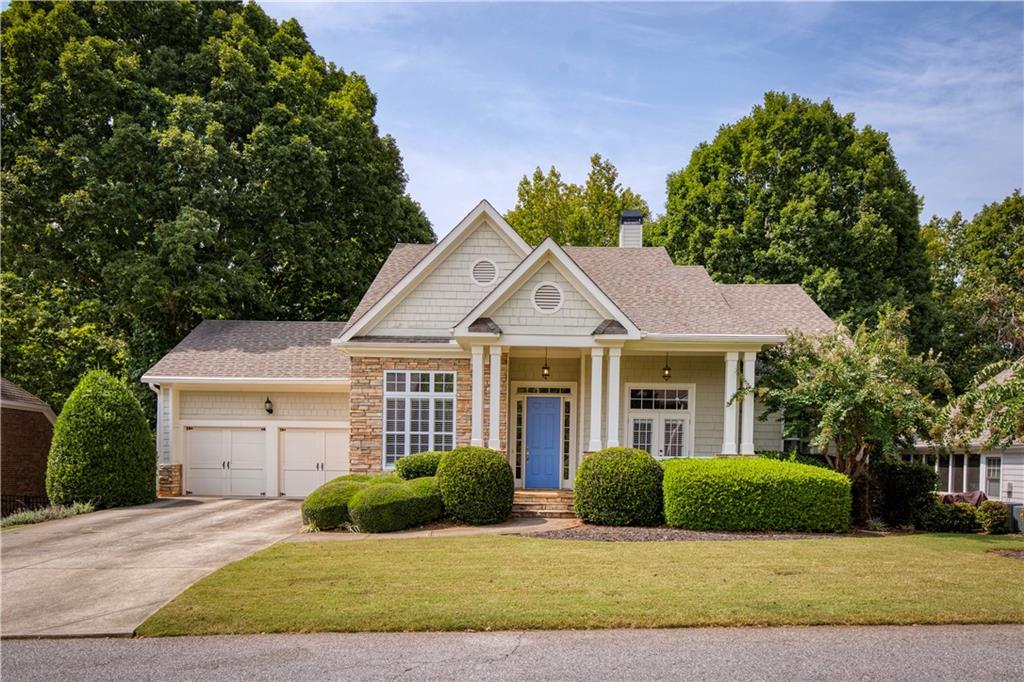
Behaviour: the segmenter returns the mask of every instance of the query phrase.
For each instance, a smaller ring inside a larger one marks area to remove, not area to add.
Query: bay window
[[[455,372],[409,371],[386,371],[384,385],[384,466],[389,469],[403,456],[429,450],[440,451],[453,450],[455,441],[455,422],[454,413],[455,391]]]

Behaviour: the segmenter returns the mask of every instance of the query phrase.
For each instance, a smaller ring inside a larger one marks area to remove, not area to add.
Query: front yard
[[[839,537],[826,539],[612,543],[501,536],[281,543],[224,568],[203,579],[147,620],[138,631],[144,636],[284,632],[611,628],[731,625],[971,623],[1024,622],[1024,561],[990,553],[994,549],[1024,549],[1020,536],[910,535],[877,538]]]

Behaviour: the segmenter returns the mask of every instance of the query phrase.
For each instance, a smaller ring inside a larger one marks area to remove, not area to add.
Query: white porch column
[[[964,462],[962,480],[963,484],[961,492],[967,492],[968,488],[968,479],[969,457],[970,456],[966,450],[963,459],[963,464]]]
[[[733,455],[737,454],[736,432],[737,428],[737,403],[731,399],[737,390],[737,374],[738,352],[727,352],[725,358],[726,367],[724,385],[725,394],[722,455]]]
[[[953,492],[954,488],[954,467],[955,455],[951,454],[948,457],[949,464],[947,474],[947,485],[946,492]]]
[[[620,445],[619,438],[620,414],[620,368],[621,348],[609,348],[608,375],[607,418],[607,447],[616,447]]]
[[[742,410],[740,454],[747,455],[753,455],[755,450],[753,430],[754,426],[754,396],[752,392],[748,392],[744,396],[742,403]],[[756,352],[744,352],[743,357],[743,373],[745,388],[753,391],[755,383]]]
[[[471,368],[472,372],[471,393],[471,445],[479,447],[484,446],[483,433],[483,409],[484,389],[483,385],[484,363],[484,346],[471,346]]]
[[[490,376],[489,399],[489,419],[487,447],[496,450],[500,449],[499,428],[500,422],[501,368],[502,350],[501,346],[490,346]]]
[[[604,348],[592,348],[591,353],[591,388],[590,392],[591,406],[589,451],[596,451],[601,449],[602,386],[603,368],[602,369]]]

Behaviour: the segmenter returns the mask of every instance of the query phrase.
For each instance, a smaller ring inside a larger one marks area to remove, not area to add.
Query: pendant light
[[[665,361],[665,365],[662,369],[662,376],[663,380],[667,382],[671,379],[671,369],[668,358],[668,354],[666,353]]]
[[[545,355],[544,364],[541,372],[543,380],[548,380],[550,377],[550,368],[548,362],[548,350],[549,349],[545,348]]]

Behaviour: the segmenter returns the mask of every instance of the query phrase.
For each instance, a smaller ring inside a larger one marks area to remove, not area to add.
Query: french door
[[[630,413],[630,440],[632,447],[646,451],[659,458],[687,457],[691,455],[689,446],[690,434],[690,415],[674,415],[650,413],[639,413],[634,411]]]

